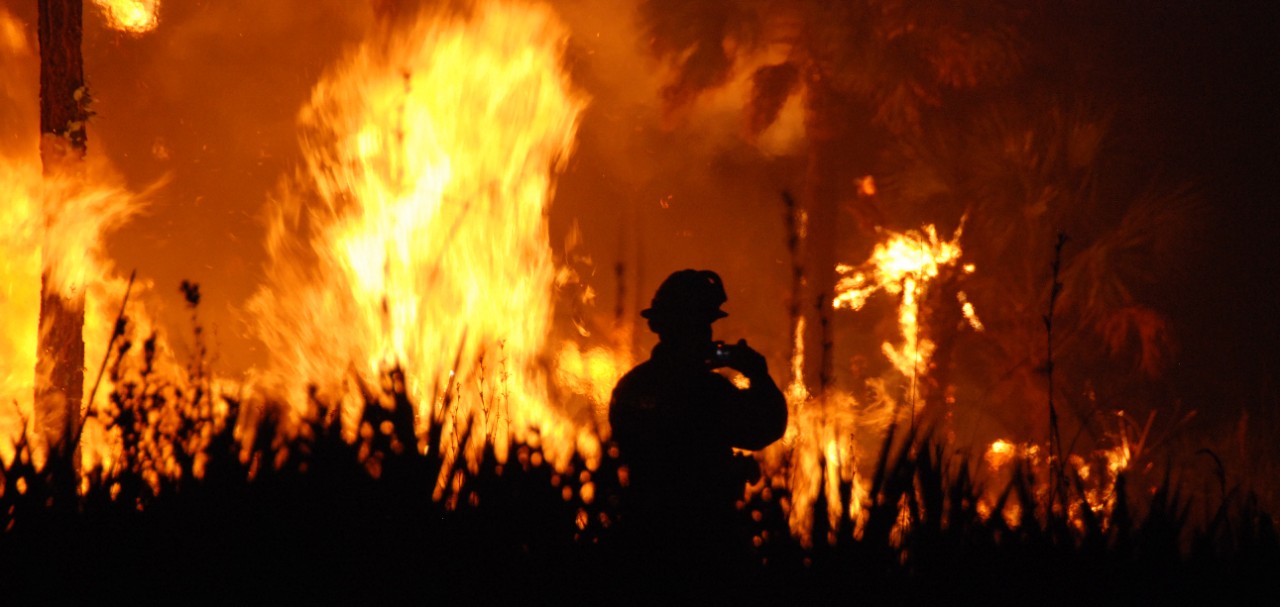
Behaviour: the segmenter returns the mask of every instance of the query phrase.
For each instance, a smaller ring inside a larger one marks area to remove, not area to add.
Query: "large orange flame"
[[[358,383],[374,384],[393,365],[403,366],[408,394],[416,401],[419,431],[441,423],[447,432],[471,432],[469,460],[475,466],[486,442],[493,444],[501,460],[511,439],[542,446],[551,462],[566,465],[576,449],[598,457],[598,441],[548,404],[543,352],[551,321],[554,267],[548,241],[546,215],[555,175],[570,154],[585,99],[573,89],[560,64],[568,32],[548,8],[518,3],[484,2],[460,12],[425,12],[392,29],[379,28],[318,83],[299,118],[306,163],[299,185],[287,187],[272,206],[266,286],[249,305],[272,360],[260,380],[287,399],[295,416],[309,415],[305,384],[316,383],[321,400],[342,403],[344,430],[352,438],[362,402]]]

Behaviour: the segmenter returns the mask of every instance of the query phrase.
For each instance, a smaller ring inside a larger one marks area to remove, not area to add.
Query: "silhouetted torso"
[[[619,592],[637,604],[724,601],[724,587],[747,593],[751,572],[746,534],[735,534],[735,503],[742,495],[748,467],[755,468],[754,459],[734,456],[733,448],[760,449],[783,436],[787,419],[786,401],[769,375],[765,358],[741,340],[732,346],[712,341],[712,323],[728,315],[719,307],[728,300],[720,277],[713,271],[687,269],[673,273],[659,286],[649,308],[639,312],[660,340],[649,359],[626,374],[614,389],[610,410],[612,433],[628,475],[614,529],[611,571],[617,576]],[[727,367],[742,373],[751,384],[742,390],[712,368]]]
[[[654,348],[651,359],[637,366],[620,380],[614,392],[610,412],[613,435],[629,472],[629,487],[625,495],[624,520],[631,542],[662,551],[667,543],[691,551],[716,550],[733,543],[734,504],[742,495],[746,478],[743,462],[755,462],[734,456],[732,448],[759,449],[780,438],[786,427],[786,407],[784,398],[763,367],[749,376],[751,387],[743,391],[722,376],[710,370],[704,361],[686,357],[662,342]]]

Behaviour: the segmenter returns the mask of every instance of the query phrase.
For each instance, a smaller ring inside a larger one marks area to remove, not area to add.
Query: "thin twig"
[[[122,334],[122,324],[131,290],[136,278],[136,268],[131,273],[113,329],[111,337],[107,345],[100,368],[91,391],[84,410],[81,415],[72,444],[73,449],[77,448],[83,429],[93,405],[96,394],[102,379],[117,337]]]
[[[1049,508],[1051,512],[1056,496],[1056,491],[1066,481],[1062,464],[1061,442],[1056,409],[1054,403],[1053,364],[1053,319],[1056,302],[1063,288],[1060,278],[1062,251],[1068,239],[1065,233],[1059,232],[1056,240],[1054,259],[1052,263],[1052,283],[1048,311],[1043,318],[1046,330],[1047,350],[1046,366],[1049,416],[1050,477]]]

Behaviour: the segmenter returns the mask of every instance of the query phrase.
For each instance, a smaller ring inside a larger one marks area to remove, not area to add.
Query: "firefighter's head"
[[[689,337],[710,340],[711,334],[711,323],[728,315],[720,307],[727,299],[720,277],[713,271],[685,269],[671,274],[659,287],[652,300],[650,307],[640,313],[648,322],[650,328],[664,340]]]

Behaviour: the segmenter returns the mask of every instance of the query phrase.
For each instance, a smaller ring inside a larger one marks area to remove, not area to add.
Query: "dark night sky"
[[[1280,20],[1276,2],[1145,2],[1132,7],[1124,16],[1130,24],[1120,30],[1131,36],[1128,56],[1122,64],[1135,78],[1136,93],[1149,95],[1149,100],[1136,99],[1121,116],[1135,121],[1134,133],[1146,139],[1144,146],[1169,180],[1186,179],[1205,201],[1208,211],[1201,235],[1204,249],[1184,274],[1191,278],[1166,297],[1179,329],[1182,365],[1176,372],[1181,379],[1211,377],[1198,396],[1209,400],[1219,390],[1227,403],[1257,399],[1263,407],[1276,407],[1277,341],[1280,337],[1280,296],[1275,284],[1280,274],[1280,247],[1276,246],[1280,217],[1277,111],[1280,101],[1277,96]]]

